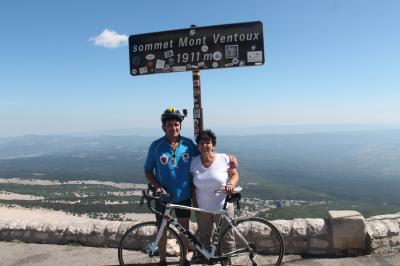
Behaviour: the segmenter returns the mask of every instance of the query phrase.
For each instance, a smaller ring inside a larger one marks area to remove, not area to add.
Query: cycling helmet
[[[165,110],[161,116],[162,125],[163,123],[164,125],[166,121],[171,120],[176,120],[180,122],[182,122],[185,116],[186,110],[184,110],[184,115],[181,114],[180,111],[175,108],[169,108]]]

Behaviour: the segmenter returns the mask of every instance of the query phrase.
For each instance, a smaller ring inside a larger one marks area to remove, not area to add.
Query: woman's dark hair
[[[207,141],[205,142],[212,141],[210,142],[214,145],[212,146],[216,146],[216,137],[214,133],[209,129],[202,131],[197,135],[196,139],[196,143],[199,144],[200,141]]]

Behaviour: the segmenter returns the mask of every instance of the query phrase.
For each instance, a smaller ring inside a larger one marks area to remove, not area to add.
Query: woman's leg
[[[233,230],[229,230],[224,240],[224,243],[222,243],[223,247],[226,252],[230,252],[235,250],[235,241],[234,232]],[[226,214],[231,218],[235,217],[234,216],[234,207],[232,203],[231,203],[227,205],[227,210]],[[225,220],[224,220],[221,227],[221,234],[229,227],[229,223]],[[219,215],[215,215],[218,216],[218,217],[215,222],[217,223],[219,218]],[[220,235],[220,239],[222,236],[223,235]]]
[[[196,217],[198,228],[198,235],[200,242],[208,248],[210,247],[212,230],[213,230],[214,219],[214,215],[209,213],[196,212]]]

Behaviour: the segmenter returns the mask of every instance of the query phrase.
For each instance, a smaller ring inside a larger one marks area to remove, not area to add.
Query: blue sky
[[[248,128],[268,128],[276,126],[295,126],[310,125],[314,128],[338,125],[345,127],[363,126],[382,127],[400,127],[400,77],[399,73],[400,51],[400,1],[377,1],[359,0],[293,1],[199,1],[197,5],[191,1],[0,1],[0,136],[13,136],[29,134],[50,134],[90,132],[131,128],[159,128],[160,113],[168,106],[193,109],[191,72],[149,75],[135,78],[129,75],[128,46],[121,43],[115,49],[97,45],[93,42],[106,28],[119,36],[186,28],[193,24],[204,26],[259,20],[264,24],[264,43],[266,63],[262,66],[201,71],[201,77],[205,127],[214,129],[235,128],[236,133]],[[191,117],[183,125],[190,134],[192,126]]]

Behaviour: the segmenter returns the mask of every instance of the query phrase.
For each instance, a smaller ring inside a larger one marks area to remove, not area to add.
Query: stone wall
[[[82,223],[68,223],[61,221],[57,223],[53,221],[49,223],[42,221],[19,220],[9,221],[0,218],[0,240],[3,241],[17,241],[16,240],[28,243],[64,244],[79,244],[88,246],[103,247],[118,247],[119,241],[128,228],[135,223],[123,222],[118,222],[97,220],[93,219],[93,221]]]
[[[286,254],[318,255],[329,255],[332,253],[331,246],[332,240],[331,233],[331,229],[328,221],[324,219],[296,219],[292,220],[275,220],[271,222],[276,226],[283,236],[286,250]]]
[[[387,253],[400,251],[400,213],[389,215],[371,217],[366,219],[359,213],[355,211],[330,211],[329,217],[325,219],[309,219],[277,220],[271,221],[281,233],[284,239],[286,248],[286,254],[298,254],[306,256],[344,256],[361,255],[373,253]],[[18,241],[39,243],[62,244],[75,243],[89,246],[108,247],[117,247],[121,237],[134,222],[119,222],[90,219],[67,221],[54,221],[23,219],[10,219],[0,216],[0,241]],[[195,225],[192,225],[192,230],[195,230]]]
[[[377,254],[385,254],[397,252],[400,252],[400,213],[395,214],[382,215],[371,217],[366,219],[367,229],[367,240],[370,253]]]

